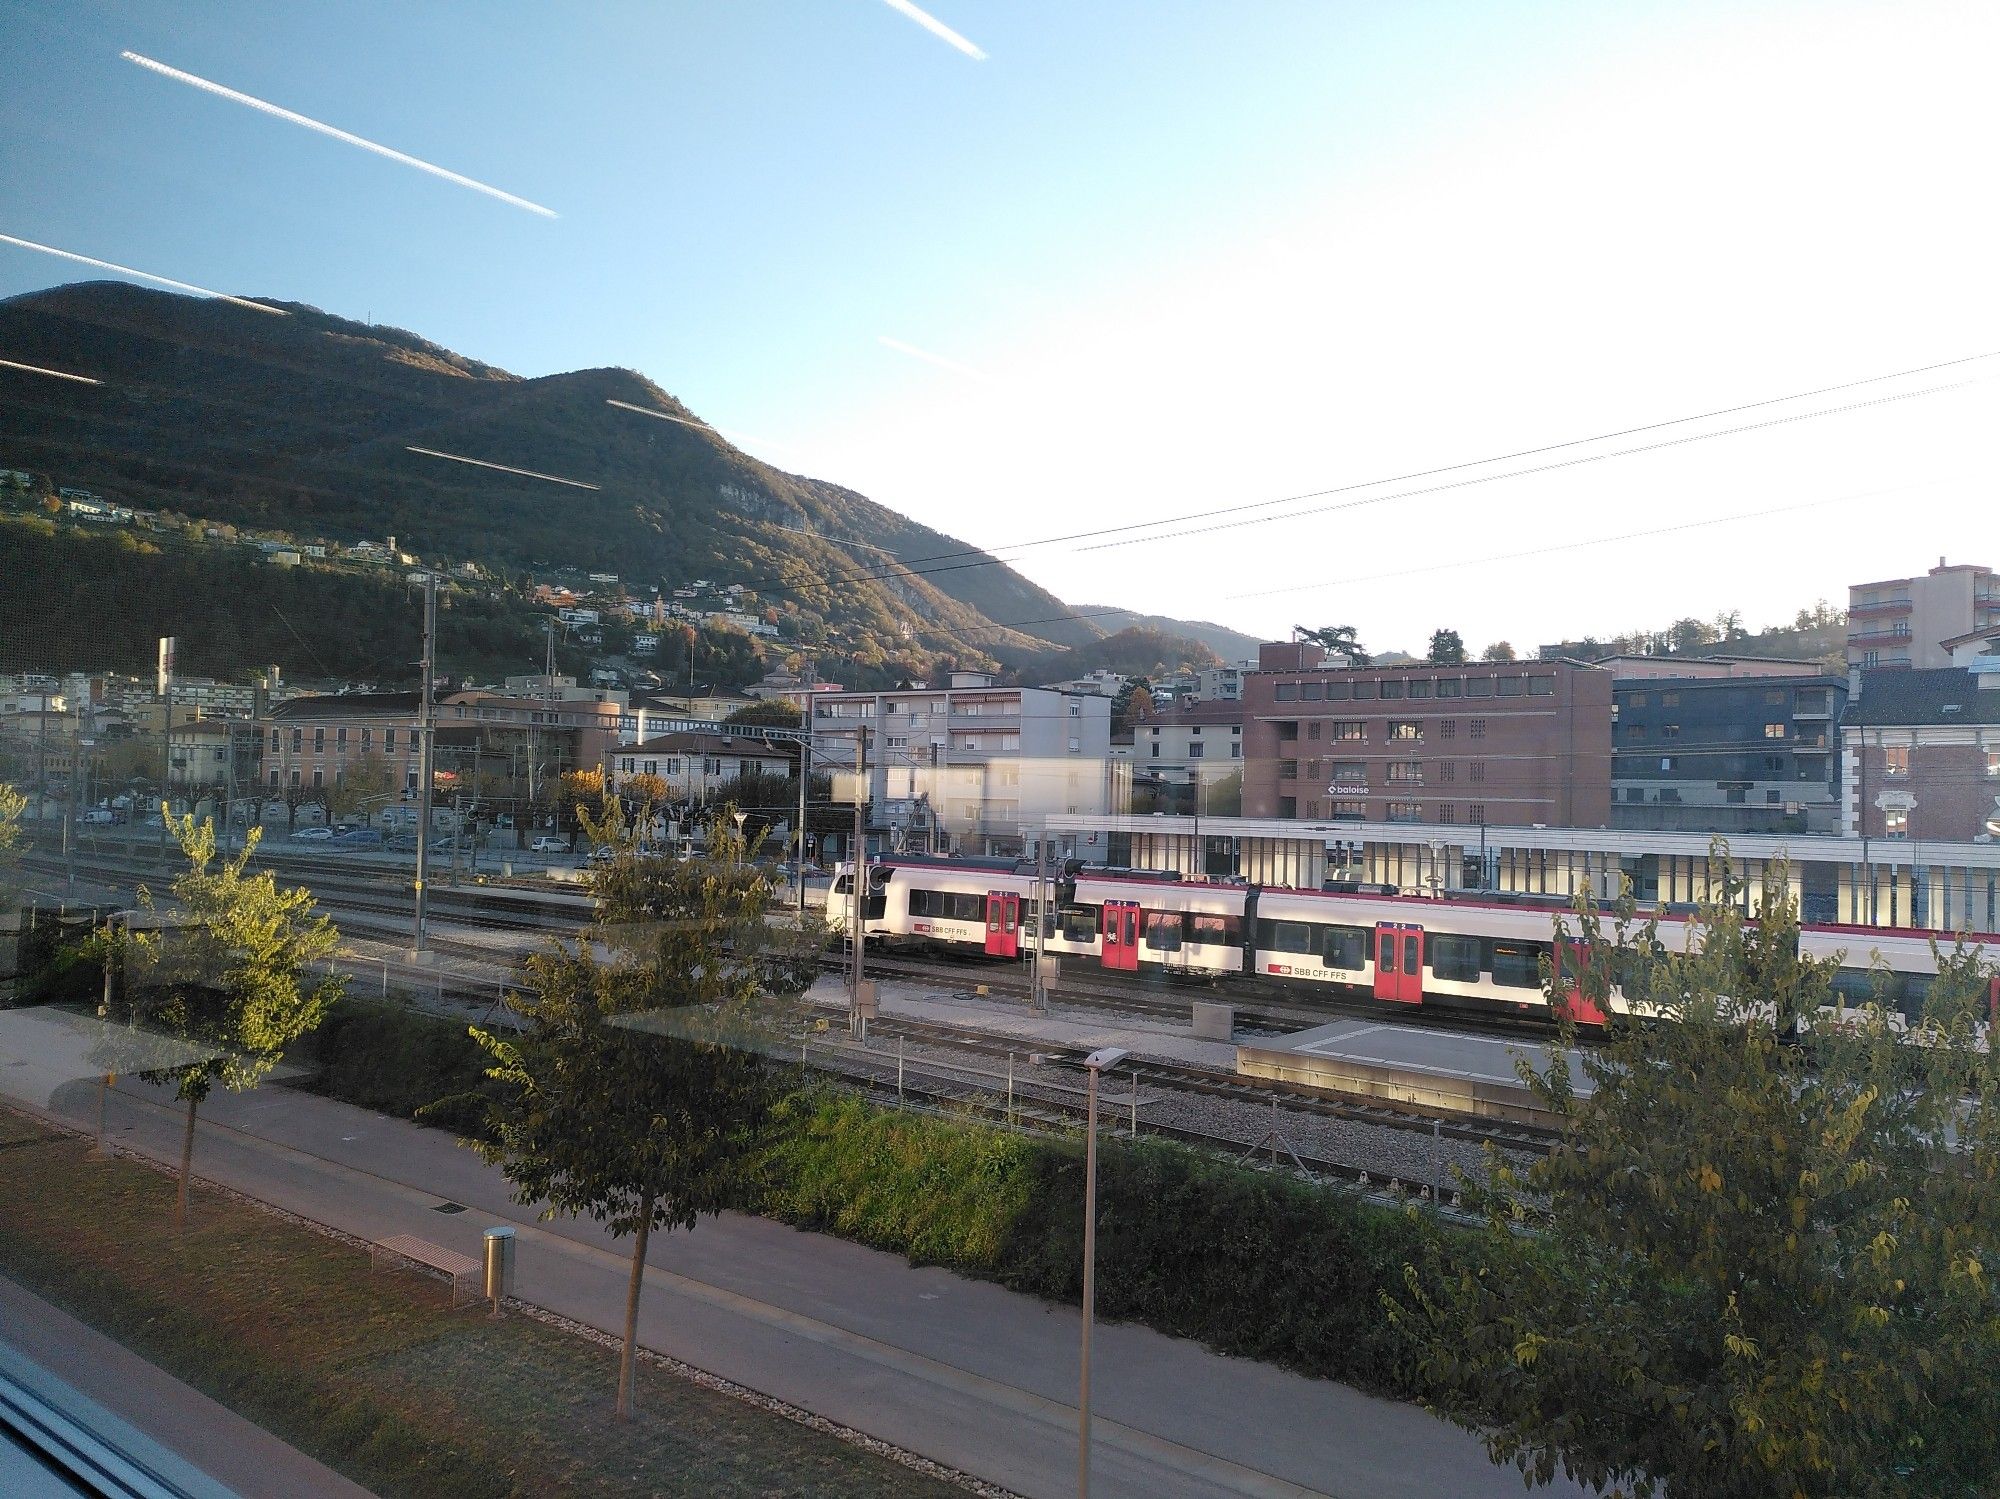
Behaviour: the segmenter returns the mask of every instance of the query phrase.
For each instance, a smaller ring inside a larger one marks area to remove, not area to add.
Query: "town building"
[[[1031,847],[1044,817],[1069,811],[1102,812],[1109,801],[1110,699],[1033,687],[1001,687],[985,673],[952,673],[949,687],[816,694],[813,723],[816,771],[852,771],[855,737],[866,734],[873,835],[882,846],[892,846],[897,829],[886,820],[892,803],[908,805],[917,824],[933,820],[952,851],[969,854],[1023,854]]]
[[[1989,566],[1949,563],[1942,559],[1926,576],[1854,585],[1849,589],[1847,655],[1849,669],[1896,667],[1936,669],[1950,665],[1952,653],[1945,641],[2000,627],[2000,581]]]
[[[1839,828],[1839,759],[1833,733],[1847,699],[1847,680],[1817,672],[1765,673],[1759,664],[1739,673],[1736,662],[1676,662],[1687,675],[1619,675],[1614,678],[1615,736],[1612,827],[1714,833],[1779,832],[1833,833]]]
[[[1991,841],[2000,837],[2000,626],[1995,626],[1977,654],[1965,653],[1966,664],[1936,668],[1881,669],[1854,672],[1847,709],[1841,723],[1842,830],[1847,836],[1935,842]]]
[[[262,778],[259,774],[264,737],[257,724],[239,718],[201,718],[175,725],[170,732],[169,783],[176,791],[217,791],[227,795],[254,792]]]
[[[619,747],[606,759],[607,784],[622,788],[637,774],[656,777],[665,783],[672,798],[706,803],[717,793],[744,776],[759,775],[786,778],[795,776],[796,758],[792,751],[758,737],[677,731]]]
[[[1453,824],[1486,822],[1579,827],[1607,827],[1611,812],[1613,675],[1597,667],[1568,661],[1328,668],[1319,646],[1300,642],[1267,644],[1243,686],[1245,780],[1242,811],[1251,818]]]
[[[1230,783],[1244,771],[1244,708],[1238,700],[1175,704],[1154,711],[1133,724],[1130,758],[1134,810],[1231,814],[1240,810],[1241,783],[1235,785],[1233,795],[1225,784],[1220,801],[1215,794],[1219,783]]]
[[[1104,668],[1100,668],[1078,678],[1044,684],[1047,689],[1053,691],[1093,695],[1115,698],[1130,679],[1127,675]]]

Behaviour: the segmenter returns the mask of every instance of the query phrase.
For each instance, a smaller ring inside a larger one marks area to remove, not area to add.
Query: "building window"
[[[1199,742],[1191,742],[1188,747],[1188,758],[1203,758],[1205,753],[1205,745]],[[1076,742],[1072,741],[1072,749]]]
[[[1331,726],[1330,737],[1336,741],[1359,742],[1365,740],[1365,724],[1360,721],[1336,721]]]
[[[1150,758],[1156,759],[1160,757],[1161,750],[1159,744],[1155,743],[1149,746],[1150,752]]]
[[[1677,757],[1669,756],[1663,756],[1660,761],[1660,769],[1664,772],[1673,772],[1677,766]]]
[[[1988,749],[1986,753],[1986,774],[1990,777],[2000,777],[2000,749]]]
[[[1910,770],[1910,749],[1906,746],[1890,746],[1883,749],[1885,774],[1890,777],[1908,777]]]
[[[1307,739],[1312,740],[1317,740],[1321,737],[1322,725],[1320,721],[1312,721],[1307,726]]]
[[[1462,680],[1457,678],[1438,679],[1435,684],[1435,690],[1437,698],[1456,698],[1462,695]]]
[[[1668,691],[1661,694],[1661,705],[1667,707],[1674,707],[1680,704],[1680,695],[1678,691]]]
[[[1636,708],[1648,706],[1648,694],[1644,692],[1634,692],[1628,699],[1629,705]]]
[[[1392,783],[1423,784],[1424,780],[1422,762],[1414,761],[1393,761],[1388,766],[1388,780]]]
[[[1294,682],[1276,684],[1274,691],[1274,701],[1287,702],[1297,701],[1298,697],[1299,684]]]
[[[277,767],[274,766],[269,769],[268,778],[268,783],[270,787],[275,788],[279,785],[279,772]]]
[[[1380,691],[1382,699],[1399,699],[1404,696],[1405,684],[1399,680],[1386,680],[1380,683]]]
[[[1554,695],[1555,689],[1555,677],[1538,675],[1529,678],[1529,689],[1531,695]]]
[[[671,757],[666,760],[666,775],[677,777],[682,774],[683,767],[681,757]]]
[[[1676,724],[1664,724],[1660,726],[1661,739],[1674,739],[1680,736],[1680,726]]]
[[[1242,745],[1238,742],[1233,742],[1230,747],[1232,759],[1238,759],[1242,758]]]
[[[1357,761],[1332,761],[1331,766],[1331,777],[1337,790],[1341,786],[1365,787],[1367,783],[1366,763]]]
[[[1884,817],[1885,836],[1893,838],[1906,838],[1908,834],[1908,809],[1894,808],[1885,810]]]
[[[314,731],[313,744],[314,753],[323,753],[325,748],[325,727],[316,727]]]
[[[312,786],[316,789],[322,788],[324,784],[324,774],[322,770],[316,767],[312,773]]]
[[[1473,803],[1468,809],[1469,818],[1472,822],[1482,824],[1487,821],[1486,809],[1485,804]]]
[[[1447,803],[1439,803],[1436,821],[1440,823],[1448,824],[1455,822],[1455,810],[1453,804]]]
[[[1423,737],[1422,726],[1419,722],[1408,720],[1390,720],[1388,726],[1388,738],[1392,741],[1419,741]]]
[[[1445,761],[1440,764],[1440,781],[1444,783],[1450,783],[1455,781],[1455,762]]]
[[[1647,726],[1640,724],[1626,725],[1626,735],[1629,741],[1642,741],[1646,739],[1648,734]]]
[[[1388,806],[1387,821],[1413,823],[1422,821],[1421,804],[1413,802],[1390,802]]]
[[[291,749],[293,753],[301,753],[303,749],[303,729],[294,727],[291,738]]]
[[[1476,783],[1484,783],[1486,779],[1486,773],[1487,767],[1485,761],[1473,761],[1469,767],[1469,779]]]
[[[1478,698],[1493,696],[1493,678],[1489,677],[1471,677],[1466,679],[1466,696]]]
[[[1509,697],[1526,695],[1527,685],[1526,678],[1502,677],[1496,681],[1497,696]]]
[[[1785,700],[1785,692],[1781,689],[1767,689],[1763,696],[1763,702],[1767,705],[1782,705]]]
[[[1786,725],[1780,721],[1775,723],[1766,723],[1764,727],[1764,737],[1768,739],[1779,740],[1786,738]]]
[[[1475,739],[1483,739],[1486,735],[1486,720],[1478,718],[1469,721],[1469,737]]]
[[[1358,800],[1336,800],[1331,803],[1330,817],[1335,820],[1349,820],[1354,821],[1365,820],[1366,812],[1366,802]]]
[[[1379,685],[1376,681],[1357,681],[1354,685],[1354,696],[1356,700],[1367,700],[1376,699],[1378,695]]]
[[[336,745],[339,752],[344,752],[347,744],[348,733],[346,725],[339,725],[336,730]]]
[[[275,753],[279,751],[281,740],[281,731],[274,727],[270,732],[270,750]]]
[[[1452,739],[1456,737],[1456,721],[1451,719],[1441,720],[1438,726],[1440,737],[1446,739]]]

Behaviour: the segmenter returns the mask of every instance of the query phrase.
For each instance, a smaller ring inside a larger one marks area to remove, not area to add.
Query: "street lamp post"
[[[1125,1048],[1107,1047],[1090,1054],[1083,1062],[1088,1074],[1088,1092],[1079,1403],[1078,1499],[1088,1499],[1090,1479],[1091,1425],[1091,1349],[1094,1314],[1094,1281],[1097,1141],[1096,1128],[1099,1081],[1102,1074],[1119,1066],[1130,1054]]]

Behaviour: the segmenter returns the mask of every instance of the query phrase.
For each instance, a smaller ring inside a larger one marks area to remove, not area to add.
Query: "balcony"
[[[1851,631],[1846,638],[1849,646],[1862,645],[1894,641],[1907,641],[1912,638],[1911,633],[1907,628],[1893,630]]]
[[[1896,596],[1892,598],[1868,600],[1850,605],[1848,612],[1850,619],[1861,616],[1906,611],[1912,609],[1912,599],[1907,596]]]

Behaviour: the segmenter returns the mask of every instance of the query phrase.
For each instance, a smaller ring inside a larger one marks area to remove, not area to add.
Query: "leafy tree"
[[[1467,659],[1466,648],[1459,633],[1452,629],[1438,629],[1431,637],[1426,659],[1429,664],[1448,665],[1464,664]]]
[[[573,829],[578,826],[584,809],[601,803],[605,794],[605,777],[601,766],[561,772],[557,788],[557,803],[560,820],[559,825]]]
[[[1373,658],[1359,645],[1357,628],[1348,624],[1314,629],[1295,625],[1295,632],[1301,640],[1319,645],[1330,654],[1341,656],[1353,667],[1362,667],[1371,664]]]
[[[1835,1023],[1833,977],[1841,961],[1800,958],[1796,909],[1782,867],[1767,875],[1755,923],[1719,849],[1713,903],[1703,906],[1688,950],[1672,952],[1626,898],[1605,921],[1579,904],[1582,992],[1601,1005],[1616,979],[1657,1024],[1613,1015],[1603,1044],[1579,1053],[1580,1081],[1557,1059],[1522,1076],[1563,1130],[1556,1151],[1521,1171],[1498,1161],[1492,1188],[1472,1193],[1486,1220],[1482,1254],[1409,1273],[1410,1300],[1390,1313],[1416,1340],[1421,1375],[1445,1410],[1539,1483],[1562,1471],[1616,1493],[1693,1499],[1990,1494],[2000,1450],[2000,1059],[1978,1039],[1991,970],[1963,946],[1941,953],[1916,1043],[1896,1022],[1887,970],[1878,972],[1878,1001]]]
[[[21,818],[26,806],[26,798],[11,784],[0,782],[0,910],[11,909],[16,903],[18,896],[18,867],[21,832]]]
[[[803,713],[797,706],[780,699],[767,699],[736,709],[724,719],[725,724],[734,724],[796,729],[803,726]]]
[[[1123,684],[1114,698],[1111,710],[1111,731],[1115,736],[1130,733],[1134,725],[1151,714],[1154,708],[1154,699],[1148,681],[1142,677],[1132,677]]]
[[[1482,653],[1482,661],[1495,663],[1514,662],[1517,658],[1515,650],[1509,642],[1502,640],[1488,645]]]
[[[329,821],[340,821],[361,810],[365,825],[399,787],[396,772],[382,755],[371,750],[363,755],[337,775],[332,783],[319,789]]]
[[[170,815],[167,822],[187,865],[171,882],[172,905],[161,907],[148,887],[139,889],[139,904],[159,925],[129,934],[119,954],[133,992],[134,1013],[201,1055],[166,1069],[187,1109],[175,1223],[185,1224],[197,1109],[218,1082],[235,1092],[253,1088],[280,1061],[287,1046],[317,1026],[328,1005],[342,993],[345,978],[327,974],[308,984],[308,968],[334,953],[340,937],[328,917],[313,917],[314,894],[303,887],[279,888],[271,871],[246,872],[262,833],[251,827],[239,854],[217,861],[214,823]]]
[[[817,972],[804,948],[792,948],[764,921],[775,892],[726,817],[718,819],[705,856],[687,861],[646,856],[614,800],[602,820],[585,815],[586,830],[620,851],[594,881],[601,917],[585,941],[532,956],[528,992],[507,1000],[522,1024],[518,1033],[471,1032],[493,1062],[489,1075],[503,1090],[482,1153],[506,1172],[518,1202],[544,1204],[543,1215],[584,1214],[634,1239],[616,1401],[620,1417],[631,1415],[638,1312],[647,1246],[653,1229],[688,1228],[737,1201],[777,1090],[760,1049],[769,994],[795,997]]]

